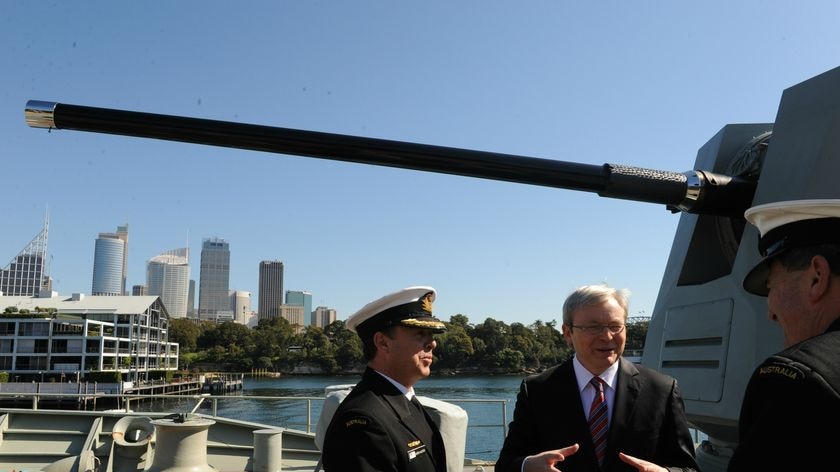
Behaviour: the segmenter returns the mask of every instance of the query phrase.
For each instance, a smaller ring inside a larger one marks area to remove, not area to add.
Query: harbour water
[[[511,420],[515,401],[522,375],[505,375],[501,376],[433,376],[423,380],[415,386],[417,394],[455,403],[467,412],[470,426],[467,433],[466,456],[475,459],[494,461],[497,457],[503,441],[506,424]],[[254,378],[246,377],[243,389],[235,394],[230,394],[217,402],[217,414],[221,416],[307,431],[307,416],[313,432],[321,411],[322,401],[259,400],[247,398],[261,396],[292,397],[324,397],[325,387],[333,385],[355,384],[360,377],[348,376],[287,376],[278,378]],[[195,400],[183,398],[168,400],[159,399],[131,405],[135,411],[189,411],[195,404]],[[459,400],[482,400],[478,402],[459,402]],[[483,400],[499,400],[499,402],[488,402]]]

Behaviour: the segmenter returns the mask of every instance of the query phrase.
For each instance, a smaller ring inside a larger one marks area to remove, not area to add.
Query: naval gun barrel
[[[531,157],[380,139],[233,122],[66,104],[47,101],[29,100],[26,105],[24,116],[28,125],[38,128],[62,129],[141,137],[377,165],[591,192],[606,197],[663,204],[670,210],[741,218],[745,209],[751,205],[756,186],[752,179],[697,170],[679,173],[612,164],[594,165]]]

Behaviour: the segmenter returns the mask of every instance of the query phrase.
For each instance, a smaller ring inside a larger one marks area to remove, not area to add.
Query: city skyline
[[[216,320],[215,315],[208,309],[204,314],[196,305],[190,306],[189,288],[195,285],[192,275],[192,265],[189,260],[189,247],[164,251],[144,262],[146,277],[143,284],[132,284],[131,295],[159,295],[172,304],[171,314],[175,317],[181,317],[181,305],[185,307],[185,317],[195,308],[199,319]],[[121,275],[127,271],[127,258],[128,224],[118,226],[115,233],[99,233],[95,240],[92,262],[93,270],[93,280],[90,292],[62,292],[59,287],[52,287],[59,295],[66,296],[78,293],[96,296],[122,294],[127,279]],[[231,253],[228,241],[218,237],[202,238],[202,257],[205,249],[209,249],[206,261],[206,275],[210,280],[205,282],[206,287],[224,286],[224,295],[221,301],[207,297],[214,307],[222,307],[221,311],[230,313],[231,319],[243,324],[241,309],[243,305],[240,300],[246,293],[250,300],[252,290],[228,286],[229,268]],[[275,317],[280,315],[280,308],[284,303],[303,306],[303,326],[310,326],[315,313],[312,308],[312,294],[305,290],[283,290],[284,262],[263,260],[257,270],[262,274],[266,264],[266,277],[275,277],[275,284],[279,279],[279,287],[273,287],[267,282],[266,289],[278,292],[280,301]],[[16,259],[34,247],[41,251],[48,247],[46,226],[19,254]],[[182,304],[182,297],[173,295],[181,290],[185,273],[188,281],[188,289]],[[249,307],[251,313],[258,315],[258,311]],[[154,287],[154,293],[149,291],[150,284]],[[201,279],[201,271],[199,267],[199,282]],[[169,282],[173,276],[177,281]],[[262,294],[261,285],[257,291]],[[172,282],[177,287],[169,287]],[[175,269],[169,266],[181,266]]]

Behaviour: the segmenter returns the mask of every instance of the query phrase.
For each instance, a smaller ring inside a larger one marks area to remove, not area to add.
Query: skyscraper
[[[189,280],[189,248],[180,248],[165,252],[149,260],[147,264],[147,294],[160,296],[170,316],[174,318],[186,318]]]
[[[128,230],[128,225],[118,227],[116,233],[100,233],[95,242],[93,277],[91,295],[117,296],[125,294]]]
[[[247,324],[251,311],[250,307],[251,301],[251,293],[247,291],[231,291],[230,300],[231,305],[234,315],[234,322],[241,324]]]
[[[312,297],[311,293],[304,291],[286,291],[286,305],[298,306],[302,306],[304,315],[301,321],[301,326],[305,325],[306,320],[310,318],[312,311]]]
[[[319,306],[312,312],[311,317],[311,326],[314,326],[324,328],[328,326],[335,321],[337,317],[337,313],[335,309],[330,308],[323,306]]]
[[[272,319],[280,316],[280,308],[283,303],[283,276],[284,266],[282,261],[261,261],[259,267],[259,282],[258,309],[259,319]]]
[[[198,318],[202,320],[216,320],[219,316],[232,317],[229,298],[229,288],[230,256],[229,243],[225,240],[217,238],[208,238],[203,241],[201,255],[199,281],[199,305]]]
[[[189,284],[188,296],[187,307],[187,318],[196,318],[195,313],[195,281],[192,279],[190,279]]]
[[[126,223],[125,225],[117,227],[116,236],[124,242],[124,247],[122,263],[121,280],[121,287],[122,295],[128,295],[127,288],[127,271],[128,249],[128,224]]]
[[[39,295],[42,290],[52,290],[52,283],[47,265],[48,220],[47,220],[43,229],[11,261],[4,269],[0,270],[0,293],[7,296],[32,296]]]

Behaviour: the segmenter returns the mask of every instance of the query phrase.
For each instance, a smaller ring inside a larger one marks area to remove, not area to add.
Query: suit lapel
[[[611,420],[608,441],[608,450],[613,451],[616,441],[628,430],[628,426],[634,415],[638,397],[640,393],[641,386],[638,369],[633,364],[622,357],[619,360],[619,368],[617,378],[613,412]]]
[[[423,440],[436,471],[441,467],[438,457],[439,447],[435,447],[435,441],[439,434],[436,429],[432,427],[431,419],[427,419],[428,415],[423,411],[418,411],[400,391],[386,379],[371,369],[369,377],[372,384],[372,390],[377,392],[393,411],[398,421],[414,436]]]
[[[568,424],[569,428],[559,428],[553,431],[552,442],[557,444],[558,448],[567,446],[567,441],[579,442],[574,438],[590,438],[590,444],[587,449],[592,450],[590,434],[588,424],[588,412],[584,411],[572,362],[570,361],[561,365],[552,376],[550,383],[551,397],[567,403],[570,409],[562,408],[546,408],[545,414],[552,414],[551,422],[557,424]]]

